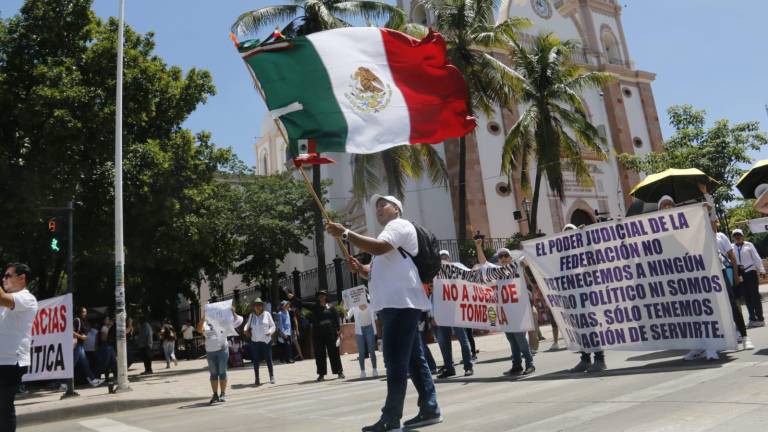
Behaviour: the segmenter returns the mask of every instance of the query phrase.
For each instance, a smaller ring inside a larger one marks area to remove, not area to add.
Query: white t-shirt
[[[18,292],[12,294],[14,301],[14,308],[10,309],[0,305],[0,365],[9,365],[30,366],[30,355],[31,331],[38,307],[37,300],[26,288]]]
[[[251,332],[251,341],[256,342],[263,342],[269,344],[271,343],[271,336],[276,331],[276,327],[270,312],[263,311],[261,315],[250,314],[247,322],[244,328],[245,331],[250,330]]]
[[[182,328],[182,333],[184,341],[185,340],[190,340],[194,339],[194,327],[190,325],[185,324]]]
[[[717,247],[723,267],[727,267],[730,266],[730,262],[726,260],[728,260],[728,252],[734,250],[728,236],[720,232],[716,232],[716,241]]]
[[[215,352],[221,350],[227,346],[227,338],[225,330],[212,325],[206,320],[203,327],[205,339],[205,346],[206,352]],[[243,317],[236,314],[236,319],[233,319],[232,327],[238,327],[243,321]]]
[[[354,316],[355,324],[355,333],[358,335],[362,335],[362,328],[373,325],[373,313],[369,304],[364,311],[357,306],[350,309],[347,314],[348,319]],[[376,335],[376,328],[377,327],[373,326],[374,332]]]
[[[94,328],[90,328],[86,336],[86,339],[83,344],[85,351],[88,352],[95,351],[96,349],[98,336],[100,331]]]
[[[369,288],[371,300],[371,307],[375,312],[385,308],[409,308],[423,310],[429,310],[431,306],[428,300],[419,277],[418,271],[413,261],[407,254],[405,258],[397,248],[401,247],[413,256],[419,252],[416,230],[412,223],[399,217],[388,223],[378,238],[392,245],[393,249],[385,254],[372,257]]]

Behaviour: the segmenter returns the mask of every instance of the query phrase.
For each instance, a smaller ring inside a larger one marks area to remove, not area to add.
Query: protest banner
[[[534,330],[530,299],[518,263],[502,266],[489,265],[477,270],[470,270],[451,264],[444,263],[433,284],[433,315],[438,325],[443,326],[514,332]]]
[[[369,303],[367,297],[366,292],[366,288],[363,284],[343,291],[342,292],[343,301],[347,309],[362,305],[366,305]]]
[[[233,326],[232,303],[232,299],[227,300],[214,303],[205,304],[205,319],[213,326],[224,330],[226,336],[235,336],[238,334]]]
[[[762,233],[768,231],[768,217],[762,217],[764,218],[753,219],[748,221],[749,226],[751,233]]]
[[[707,211],[700,204],[696,204],[589,226],[523,242],[526,259],[570,349],[576,351],[688,349],[704,349],[723,350],[736,348],[736,334],[725,281]]]
[[[23,382],[57,379],[68,379],[73,377],[73,331],[72,294],[60,296],[38,301],[38,311],[34,320],[31,334],[30,361],[28,372],[22,378]]]

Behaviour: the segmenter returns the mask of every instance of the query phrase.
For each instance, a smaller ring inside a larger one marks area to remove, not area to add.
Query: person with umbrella
[[[742,194],[745,199],[757,199],[752,206],[755,210],[763,214],[768,214],[768,194],[764,193],[768,191],[768,159],[759,161],[737,181],[736,186]]]

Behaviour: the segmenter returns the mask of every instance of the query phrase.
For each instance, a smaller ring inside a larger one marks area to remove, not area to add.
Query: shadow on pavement
[[[594,373],[571,373],[567,370],[563,370],[546,374],[534,375],[525,379],[534,381],[543,380],[570,379],[581,379],[600,378],[614,376],[634,375],[645,374],[696,370],[716,368],[736,360],[737,359],[727,356],[716,361],[696,360],[698,361],[685,361],[680,359],[654,363],[636,367],[620,368],[610,368],[602,372]]]
[[[180,406],[176,409],[194,409],[199,408],[212,407],[213,405],[208,402],[197,402],[197,403],[186,405]]]
[[[627,358],[627,361],[643,361],[658,360],[666,358],[678,357],[682,357],[689,351],[685,350],[667,350],[665,351],[659,351]]]
[[[768,349],[762,349],[760,350],[756,351],[752,354],[755,355],[768,355]]]
[[[477,364],[485,364],[496,363],[506,361],[511,361],[511,357],[512,356],[508,355],[507,356],[477,361],[473,363]]]

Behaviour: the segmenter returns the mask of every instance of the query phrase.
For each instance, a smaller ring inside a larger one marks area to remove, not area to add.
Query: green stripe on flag
[[[329,76],[321,59],[310,41],[303,37],[291,40],[292,47],[285,50],[260,52],[244,59],[252,69],[265,92],[267,105],[270,111],[285,107],[295,102],[303,104],[303,109],[286,114],[279,118],[287,129],[292,155],[297,155],[297,139],[311,139],[316,140],[318,152],[344,152],[346,143],[348,130],[346,121],[334,95]]]

